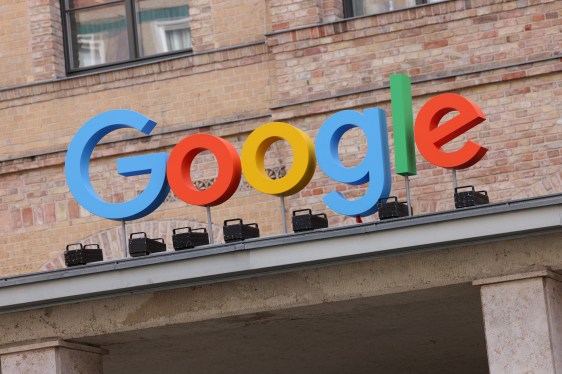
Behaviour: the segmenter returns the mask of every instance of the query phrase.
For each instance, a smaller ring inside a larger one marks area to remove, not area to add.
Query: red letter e
[[[482,122],[486,119],[478,106],[469,100],[457,94],[448,93],[436,96],[427,102],[421,109],[416,119],[414,133],[417,146],[421,154],[432,164],[449,169],[464,169],[476,164],[486,153],[487,149],[469,140],[459,150],[451,152],[445,152],[440,147]],[[440,120],[451,111],[459,111],[458,115],[439,126]]]

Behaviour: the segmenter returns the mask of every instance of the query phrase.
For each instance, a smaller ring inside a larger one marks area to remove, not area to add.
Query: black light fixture
[[[328,227],[328,221],[327,217],[325,213],[313,214],[312,213],[311,209],[301,209],[293,211],[292,215],[292,219],[293,231],[296,232],[308,231],[317,229],[326,228]],[[305,212],[308,214],[297,214]]]
[[[173,246],[175,250],[180,250],[191,249],[198,246],[205,245],[209,245],[209,236],[205,228],[193,229],[190,227],[181,227],[173,230],[173,234],[172,238],[173,242]],[[184,231],[187,230],[187,232],[178,232],[180,231]]]
[[[466,186],[458,187],[454,189],[454,194],[455,208],[459,209],[460,208],[470,207],[472,206],[488,204],[489,203],[489,199],[487,191],[475,191],[475,187],[471,185]],[[458,190],[470,188],[470,190],[466,191],[459,192]]]
[[[166,247],[164,239],[160,238],[154,239],[148,238],[146,232],[138,232],[130,234],[129,243],[129,254],[133,257],[145,256],[154,253],[166,251]]]
[[[223,234],[225,243],[241,241],[252,238],[256,238],[260,236],[259,228],[257,223],[245,224],[243,223],[242,219],[231,219],[224,221],[223,230]],[[235,224],[229,224],[232,222],[238,222]]]
[[[380,220],[383,220],[410,216],[408,215],[408,206],[406,202],[399,202],[397,196],[391,196],[383,199],[379,199],[377,203],[378,211]],[[386,203],[382,201],[386,199]]]
[[[77,266],[81,265],[85,265],[89,263],[99,261],[103,261],[103,254],[102,250],[98,244],[92,244],[83,246],[81,243],[74,243],[66,246],[66,249],[64,253],[65,263],[67,267]],[[73,247],[76,249],[71,249]]]

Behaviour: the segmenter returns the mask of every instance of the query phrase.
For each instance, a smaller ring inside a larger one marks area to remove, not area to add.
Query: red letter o
[[[232,144],[221,138],[207,134],[196,134],[187,137],[177,144],[171,152],[167,166],[167,179],[172,190],[177,197],[188,204],[203,206],[215,206],[228,200],[235,193],[241,178],[241,164],[239,156]],[[195,157],[201,152],[206,150],[210,151],[216,157],[218,165],[218,174],[212,186],[202,191],[195,187],[191,178],[190,168]]]

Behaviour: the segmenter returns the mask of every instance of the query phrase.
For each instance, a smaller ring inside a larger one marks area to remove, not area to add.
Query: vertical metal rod
[[[282,221],[283,233],[286,234],[287,232],[286,216],[285,199],[283,195],[280,197],[281,205],[282,217]]]
[[[126,224],[125,220],[122,220],[121,223],[122,239],[123,245],[124,257],[127,258],[128,256],[128,243],[126,229]]]
[[[407,174],[405,177],[405,186],[406,192],[408,211],[408,215],[411,216],[413,215],[413,212],[411,204],[411,197],[410,190],[409,177]]]
[[[453,186],[455,190],[458,187],[457,178],[456,170],[454,168],[452,171],[453,182]]]
[[[211,212],[210,206],[206,206],[207,213],[208,227],[207,232],[208,230],[209,239],[209,243],[212,244],[214,243],[214,239],[212,223]]]

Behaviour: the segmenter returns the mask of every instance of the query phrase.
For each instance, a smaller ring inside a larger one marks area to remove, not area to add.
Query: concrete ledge
[[[43,339],[39,341],[31,342],[24,342],[0,347],[0,356],[10,354],[41,349],[58,347],[104,355],[109,353],[104,349],[88,345],[70,342],[58,338],[53,339]]]
[[[525,273],[520,273],[498,277],[489,278],[473,281],[472,285],[479,286],[507,282],[542,277],[549,278],[562,283],[562,274],[557,273],[547,269],[537,271]]]
[[[450,248],[562,231],[562,194],[545,197],[490,205],[382,222],[321,230],[307,233],[256,239],[232,245],[214,245],[195,251],[160,254],[134,259],[126,259],[81,267],[0,279],[0,312],[31,309],[91,299],[221,282],[258,276],[361,261],[386,256],[402,256],[423,251],[438,251]]]

